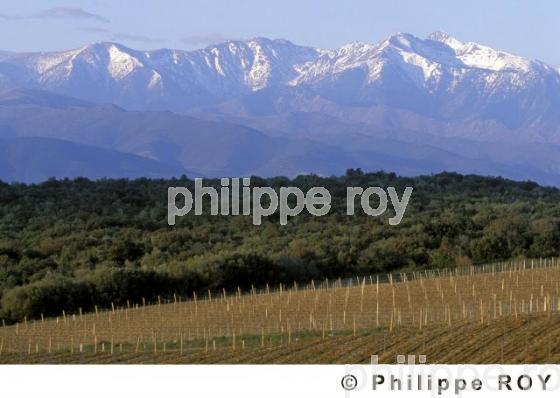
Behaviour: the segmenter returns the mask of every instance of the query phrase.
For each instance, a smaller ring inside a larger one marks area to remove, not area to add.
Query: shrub
[[[71,279],[62,277],[48,277],[40,281],[23,286],[17,287],[6,292],[1,300],[2,306],[3,317],[10,321],[21,321],[25,316],[33,318],[38,318],[42,314],[45,316],[59,315],[62,310],[69,312],[76,312],[81,307],[85,310],[89,309],[93,305],[92,298],[92,289],[89,284]]]

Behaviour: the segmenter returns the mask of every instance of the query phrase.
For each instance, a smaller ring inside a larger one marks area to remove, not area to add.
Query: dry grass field
[[[473,268],[357,278],[353,280],[324,281],[303,286],[281,286],[260,291],[209,293],[203,297],[175,298],[151,304],[133,303],[91,313],[61,314],[58,318],[27,321],[0,328],[0,363],[367,363],[374,353],[384,363],[394,363],[398,354],[426,355],[429,363],[560,363],[560,262],[556,259],[518,261]]]

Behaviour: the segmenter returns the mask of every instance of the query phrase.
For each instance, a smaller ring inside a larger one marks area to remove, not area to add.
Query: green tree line
[[[173,227],[167,226],[167,188],[171,186],[193,187],[193,181],[185,177],[167,180],[53,180],[33,185],[0,183],[0,317],[8,321],[59,314],[63,311],[89,310],[94,306],[120,305],[176,295],[190,296],[195,292],[230,290],[315,280],[428,268],[466,266],[518,257],[546,257],[560,255],[560,190],[528,182],[515,182],[503,179],[451,173],[408,178],[385,172],[365,173],[358,169],[337,177],[301,176],[292,179],[281,177],[267,179],[252,177],[253,186],[296,186],[305,191],[314,186],[326,187],[332,194],[332,209],[327,216],[313,217],[305,212],[289,220],[286,226],[279,225],[277,213],[265,218],[261,226],[254,226],[249,216],[184,216]],[[389,226],[390,210],[385,217],[370,217],[360,211],[354,216],[346,216],[346,190],[348,186],[393,186],[401,193],[407,185],[415,188],[401,225]],[[205,185],[220,186],[220,180],[204,180]]]

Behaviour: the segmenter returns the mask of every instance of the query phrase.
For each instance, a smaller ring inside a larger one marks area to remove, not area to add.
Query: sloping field
[[[559,298],[560,266],[555,258],[536,262],[527,261],[449,271],[427,272],[379,277],[358,278],[353,281],[326,281],[305,286],[279,287],[275,290],[209,294],[204,299],[194,296],[187,301],[178,298],[149,305],[134,303],[86,314],[63,314],[55,319],[28,321],[0,328],[0,362],[13,363],[368,363],[373,354],[378,355],[381,362],[394,363],[397,355],[426,355],[429,363],[548,363],[560,361],[560,303]]]
[[[383,330],[331,337],[300,338],[290,344],[280,342],[263,348],[257,347],[221,347],[213,350],[211,346],[207,352],[204,348],[188,349],[184,348],[183,353],[171,347],[165,352],[122,350],[115,349],[114,353],[77,352],[40,353],[9,353],[2,356],[2,363],[62,363],[85,364],[100,363],[159,364],[327,364],[370,363],[372,354],[379,355],[379,363],[396,363],[397,355],[426,355],[428,363],[475,363],[479,364],[500,363],[560,363],[560,318],[537,315],[516,320],[506,319],[485,325],[470,323],[426,328],[422,333],[416,329],[406,328],[390,333]]]

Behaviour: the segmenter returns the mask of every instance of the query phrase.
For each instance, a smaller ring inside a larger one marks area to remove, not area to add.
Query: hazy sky
[[[149,49],[162,47],[192,49],[228,38],[239,39],[261,36],[272,38],[285,38],[299,44],[330,48],[355,40],[375,42],[396,32],[407,32],[422,37],[435,30],[442,30],[464,41],[475,41],[560,66],[560,0],[384,0],[112,0],[84,0],[76,1],[38,0],[1,0],[0,5],[0,50],[25,51],[69,49],[97,41],[117,41],[134,48]]]

